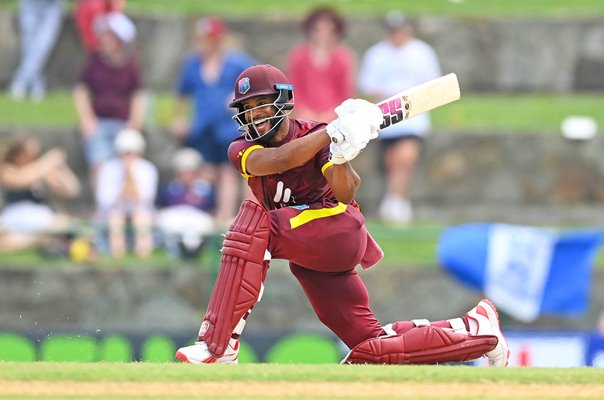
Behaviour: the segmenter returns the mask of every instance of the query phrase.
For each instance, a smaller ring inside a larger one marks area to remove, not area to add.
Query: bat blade
[[[423,113],[445,105],[460,99],[461,95],[458,80],[456,74],[451,73],[446,75],[419,85],[401,92],[389,98],[377,103],[384,115],[384,119],[380,130]]]

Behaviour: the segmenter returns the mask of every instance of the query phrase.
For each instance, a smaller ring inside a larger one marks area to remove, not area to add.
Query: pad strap
[[[455,319],[450,319],[446,321],[450,323],[452,329],[456,332],[462,334],[468,334],[468,331],[466,330],[465,323],[464,323],[462,318],[453,318]]]
[[[222,356],[233,333],[240,334],[250,309],[258,300],[261,294],[263,281],[268,267],[268,261],[264,262],[270,231],[270,222],[267,212],[256,203],[247,200],[242,203],[239,212],[226,234],[223,244],[220,270],[214,286],[208,307],[199,334],[199,340],[205,341],[210,352],[217,357]]]
[[[492,335],[472,336],[456,333],[449,329],[442,329],[430,325],[410,329],[401,335],[372,338],[364,341],[351,350],[341,364],[434,364],[448,362],[464,362],[476,359],[495,348],[498,342],[497,337]]]
[[[384,326],[382,326],[382,328],[386,334],[388,336],[392,336],[397,335],[397,333],[393,328],[393,324],[391,323]]]

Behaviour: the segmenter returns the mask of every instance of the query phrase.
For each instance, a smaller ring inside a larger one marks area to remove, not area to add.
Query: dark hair
[[[315,9],[308,14],[304,20],[302,24],[303,30],[307,37],[310,35],[310,32],[315,25],[318,20],[324,17],[331,19],[335,26],[336,33],[340,39],[345,35],[346,25],[344,19],[338,11],[333,8],[329,7],[321,7]]]
[[[14,164],[17,158],[24,150],[28,142],[34,138],[30,134],[25,136],[21,136],[14,139],[9,143],[3,155],[3,162],[11,164]]]

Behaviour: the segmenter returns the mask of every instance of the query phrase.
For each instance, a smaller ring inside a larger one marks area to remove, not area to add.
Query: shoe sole
[[[211,357],[206,360],[203,362],[193,362],[189,360],[187,356],[183,353],[179,351],[178,350],[175,356],[175,357],[179,360],[185,363],[194,364],[210,364],[214,363],[219,364],[237,364],[238,362],[238,355],[235,359],[227,361],[221,362],[217,362],[217,360],[215,357]]]
[[[505,357],[505,367],[508,367],[509,363],[510,353],[509,347],[507,341],[500,328],[498,311],[494,304],[490,300],[486,299],[482,299],[479,303],[478,307],[482,307],[487,314],[486,316],[492,324],[496,329],[495,335],[498,339],[498,344],[502,344],[505,350],[503,350],[507,353]],[[497,322],[494,325],[493,321]]]
[[[177,359],[183,362],[192,364],[192,363],[183,353],[179,352],[177,352],[175,356]]]

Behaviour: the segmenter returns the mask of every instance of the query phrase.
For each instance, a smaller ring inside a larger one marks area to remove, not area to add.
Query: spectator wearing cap
[[[117,133],[125,128],[141,130],[144,116],[144,97],[139,66],[132,50],[133,42],[136,35],[136,29],[132,21],[122,13],[115,12],[101,15],[95,21],[95,29],[99,42],[98,52],[89,54],[73,93],[74,99],[84,143],[85,156],[93,172],[93,181],[100,163],[116,156],[114,144]]]
[[[214,232],[214,223],[212,215],[215,207],[215,192],[213,183],[205,170],[203,158],[196,149],[184,148],[177,151],[174,155],[172,165],[173,176],[166,184],[161,187],[158,198],[159,209],[156,220],[156,225],[162,235],[165,244],[170,253],[187,258],[197,256],[206,237]]]
[[[96,52],[99,46],[99,42],[94,27],[94,23],[97,17],[101,15],[113,12],[124,12],[126,0],[77,0],[73,9],[73,15],[83,47],[88,52]]]
[[[142,258],[149,256],[153,249],[152,231],[158,180],[158,172],[156,167],[149,161],[143,158],[145,147],[145,141],[141,133],[135,130],[126,128],[120,131],[116,137],[114,144],[118,157],[103,162],[99,167],[96,187],[97,221],[103,226],[107,228],[109,240],[109,249],[113,257],[121,257],[127,252],[127,230],[130,224],[133,229],[135,253]]]
[[[294,112],[298,119],[312,120],[320,122],[328,122],[336,118],[334,110],[340,103],[349,98],[353,97],[355,90],[355,70],[356,60],[351,50],[341,43],[345,33],[345,22],[343,18],[336,10],[326,7],[322,7],[311,11],[304,20],[302,26],[307,40],[292,49],[288,55],[287,64],[287,74],[294,86],[295,108]]]
[[[437,77],[441,75],[437,54],[429,44],[415,37],[413,24],[399,11],[392,11],[385,16],[386,35],[384,39],[368,49],[363,57],[359,75],[359,90],[374,101],[383,99]],[[413,216],[409,193],[410,184],[415,166],[420,157],[424,139],[431,129],[429,113],[425,113],[380,131],[383,156],[378,159],[383,160],[386,176],[386,192],[383,197],[379,209],[379,215],[384,221],[399,224],[406,224],[412,221]]]
[[[234,96],[232,84],[241,72],[256,63],[250,56],[240,51],[226,49],[227,27],[223,21],[215,17],[204,17],[196,22],[194,31],[195,49],[194,53],[187,57],[182,64],[176,87],[177,98],[171,132],[187,146],[196,149],[203,157],[207,166],[215,174],[217,185],[217,200],[216,219],[221,225],[230,223],[234,215],[241,189],[241,184],[235,170],[230,165],[227,154],[228,146],[233,139],[238,136],[237,125],[232,119],[233,113],[227,106]]]

